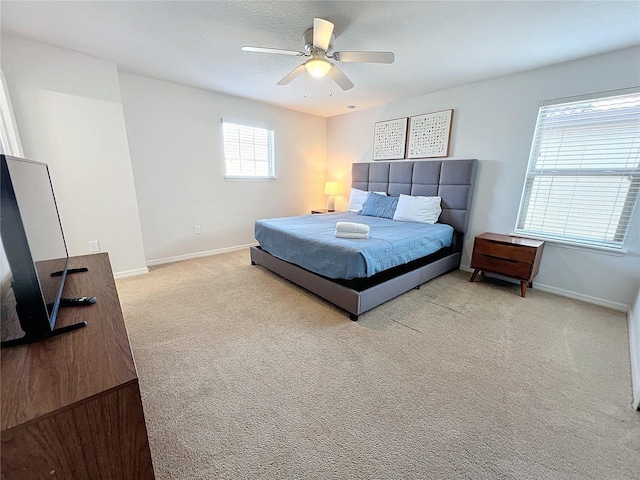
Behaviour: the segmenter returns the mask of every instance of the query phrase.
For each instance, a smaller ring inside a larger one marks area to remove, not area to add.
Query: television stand
[[[94,292],[101,300],[89,308],[66,308],[59,311],[56,324],[63,328],[88,320],[89,325],[68,335],[59,335],[45,341],[2,350],[0,394],[1,432],[0,468],[2,480],[33,479],[152,480],[154,475],[137,373],[108,256],[105,252],[69,258],[69,267],[89,266],[89,274],[67,276],[62,296],[73,297],[85,292]]]

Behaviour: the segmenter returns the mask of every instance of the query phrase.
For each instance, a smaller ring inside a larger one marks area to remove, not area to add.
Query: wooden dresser
[[[533,278],[537,275],[545,242],[543,241],[492,233],[484,233],[475,237],[473,253],[470,267],[475,269],[469,281],[474,281],[480,271],[499,274],[520,280],[521,290],[521,296],[526,297],[527,284],[532,287]]]
[[[70,268],[87,266],[90,271],[68,275],[63,292],[64,297],[97,296],[97,303],[92,306],[61,308],[56,327],[87,320],[87,327],[33,344],[9,348],[1,350],[1,459],[0,474],[2,479],[95,479],[142,480],[155,478],[153,470],[136,370],[107,253],[70,258]]]

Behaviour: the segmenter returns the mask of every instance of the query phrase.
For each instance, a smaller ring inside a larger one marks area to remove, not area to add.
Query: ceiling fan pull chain
[[[303,92],[304,98],[307,98],[308,77],[308,74],[309,73],[305,72],[304,79],[304,90]]]

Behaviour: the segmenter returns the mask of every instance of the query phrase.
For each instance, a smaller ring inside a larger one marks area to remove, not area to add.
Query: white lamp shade
[[[325,183],[325,187],[324,192],[325,195],[334,196],[338,194],[338,190],[339,190],[337,182],[330,181]]]
[[[308,72],[313,76],[318,78],[323,77],[328,73],[332,66],[330,62],[322,58],[312,58],[305,62],[305,66]]]

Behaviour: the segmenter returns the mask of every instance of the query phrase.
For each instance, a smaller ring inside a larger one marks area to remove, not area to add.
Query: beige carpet
[[[118,288],[138,369],[157,479],[640,479],[640,413],[632,411],[627,322],[625,314],[532,289],[523,300],[516,285],[488,282],[468,283],[468,273],[454,271],[360,316],[359,322],[352,322],[344,312],[258,266],[250,266],[248,249],[237,252],[154,267],[149,275],[119,280]]]

